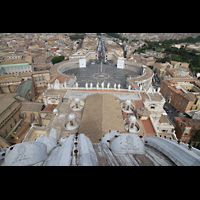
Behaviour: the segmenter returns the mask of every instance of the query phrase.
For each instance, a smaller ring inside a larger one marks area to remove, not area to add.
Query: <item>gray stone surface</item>
[[[63,70],[63,74],[67,75],[76,74],[78,85],[80,87],[85,87],[85,83],[93,83],[93,87],[94,85],[95,87],[98,82],[101,86],[102,81],[106,87],[109,82],[110,84],[110,88],[113,88],[115,83],[118,85],[119,84],[120,84],[122,89],[125,89],[127,76],[136,77],[140,75],[140,68],[135,66],[130,70],[128,69],[118,69],[110,60],[110,65],[109,63],[105,64],[103,64],[103,68],[102,73],[104,75],[103,77],[99,77],[99,76],[101,72],[101,64],[92,64],[89,62],[86,67],[87,68],[76,68]]]

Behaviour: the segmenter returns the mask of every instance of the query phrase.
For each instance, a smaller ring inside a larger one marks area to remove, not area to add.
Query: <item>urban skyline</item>
[[[198,59],[200,47],[200,43],[196,42],[199,38],[197,33],[0,33],[0,165],[5,166],[16,165],[55,166],[63,165],[80,166],[125,166],[149,166],[200,165],[200,128],[197,123],[200,119],[199,110],[200,87],[198,67]],[[192,43],[185,42],[188,38]],[[196,38],[195,44],[191,38]]]

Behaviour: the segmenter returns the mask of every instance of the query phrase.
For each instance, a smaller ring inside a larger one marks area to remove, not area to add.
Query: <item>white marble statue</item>
[[[110,83],[107,84],[107,89],[109,89],[110,85]]]
[[[78,83],[77,81],[75,85],[78,90]]]
[[[97,83],[96,86],[97,89],[99,89],[99,83]]]
[[[88,89],[88,83],[86,81],[85,88]]]
[[[128,88],[129,92],[131,89],[131,85],[129,85]]]
[[[120,84],[118,84],[118,90],[120,90]]]
[[[60,89],[60,87],[59,80],[57,78],[54,83],[54,89]]]
[[[101,87],[102,85],[102,89],[104,89],[104,82],[102,82]]]
[[[92,89],[93,83],[90,83],[90,89]]]
[[[52,84],[48,83],[48,89],[51,89],[51,85]]]
[[[64,86],[66,89],[67,85],[66,80],[64,83]]]
[[[116,90],[116,84],[114,84],[114,90]]]

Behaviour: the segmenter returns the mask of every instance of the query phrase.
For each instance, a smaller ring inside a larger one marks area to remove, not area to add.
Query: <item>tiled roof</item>
[[[6,109],[13,104],[16,100],[14,97],[16,94],[17,93],[9,93],[7,94],[0,94],[0,114]]]
[[[29,89],[30,91],[32,84],[33,81],[32,80],[28,80],[23,82],[18,86],[16,87],[14,92],[19,94],[21,96],[25,96],[27,93]]]
[[[87,136],[89,137],[92,142],[99,142],[99,139],[104,135],[110,131],[108,130],[117,130],[122,133],[126,132],[125,127],[124,129],[123,119],[121,111],[121,107],[120,103],[119,98],[113,95],[109,94],[95,94],[93,95],[88,95],[86,99],[81,122],[79,130],[79,133],[83,133]]]
[[[146,120],[142,120],[143,125],[148,136],[155,135],[155,132],[151,122],[149,118]]]

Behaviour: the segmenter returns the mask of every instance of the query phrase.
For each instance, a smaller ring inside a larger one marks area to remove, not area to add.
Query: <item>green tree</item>
[[[64,60],[65,57],[63,56],[57,56],[59,57],[55,57],[50,61],[54,64],[60,62],[63,60]]]
[[[71,35],[69,36],[71,40],[73,40],[84,39],[84,35],[86,34],[74,34],[76,35]]]

